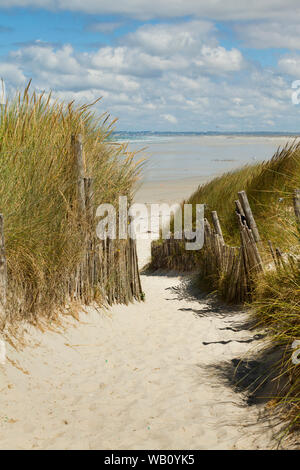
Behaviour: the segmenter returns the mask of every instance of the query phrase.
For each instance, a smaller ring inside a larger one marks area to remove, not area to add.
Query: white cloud
[[[298,78],[300,79],[300,55],[285,55],[287,56],[283,56],[278,62],[278,65],[281,71],[288,74]]]
[[[212,35],[215,30],[211,23],[196,21],[188,21],[173,25],[166,24],[142,26],[134,32],[129,34],[120,40],[121,45],[101,47],[95,54],[85,54],[87,61],[97,68],[113,70],[122,73],[142,77],[156,77],[173,70],[183,70],[188,67],[208,73],[223,73],[241,70],[244,65],[242,54],[236,49],[227,50],[223,47],[218,46],[217,39]]]
[[[300,37],[299,22],[295,23],[293,18],[292,22],[281,21],[273,22],[258,22],[247,24],[240,24],[235,26],[235,29],[241,39],[243,39],[247,45],[258,49],[277,48],[300,49]]]
[[[300,61],[298,56],[283,56],[276,71],[269,69],[262,69],[247,61],[237,48],[228,49],[219,45],[217,32],[211,22],[194,20],[165,24],[144,26],[124,37],[114,45],[101,47],[97,50],[81,52],[67,44],[60,46],[38,41],[23,45],[0,61],[0,74],[15,87],[21,87],[29,77],[33,77],[33,84],[38,90],[53,89],[55,96],[61,99],[90,102],[102,95],[101,110],[108,110],[111,114],[120,118],[120,127],[124,129],[172,129],[180,124],[183,129],[215,129],[216,124],[222,129],[244,128],[266,126],[268,121],[273,122],[275,129],[279,122],[286,122],[286,116],[297,116],[298,108],[291,105],[291,93],[290,84],[285,74],[300,71]]]
[[[200,55],[194,60],[195,64],[201,67],[206,67],[208,70],[216,72],[218,71],[225,72],[237,71],[241,69],[244,63],[242,55],[240,51],[234,48],[228,51],[223,47],[219,46],[215,48],[213,48],[206,46],[202,46]]]
[[[205,21],[190,21],[188,22],[182,22],[174,24],[145,25],[139,28],[135,32],[128,34],[125,39],[125,43],[131,46],[138,47],[153,55],[169,55],[184,52],[186,54],[191,54],[196,53],[200,45],[209,41],[216,45],[216,40],[212,38],[212,33],[215,32],[215,27],[211,22]]]
[[[22,70],[19,66],[12,63],[4,62],[0,62],[0,76],[11,85],[17,87],[24,84],[26,80],[26,78]]]
[[[108,70],[120,73],[127,74],[138,77],[152,77],[154,78],[161,75],[165,71],[176,69],[177,70],[187,67],[189,63],[183,55],[171,57],[163,57],[156,55],[152,55],[144,51],[140,48],[125,46],[120,46],[114,47],[109,46],[98,49],[98,51],[92,54],[86,53],[84,56],[86,63],[95,68],[103,70]]]
[[[176,117],[170,114],[162,114],[161,117],[165,120],[171,123],[172,124],[177,124],[178,121]]]
[[[32,7],[47,8],[53,10],[62,10],[77,11],[92,14],[122,14],[143,19],[159,17],[173,18],[184,16],[194,15],[201,18],[211,18],[220,20],[255,19],[260,19],[287,18],[292,19],[299,16],[300,10],[299,0],[252,0],[251,2],[248,0],[225,0],[184,0],[152,0],[150,3],[149,0],[116,0],[109,2],[103,0],[0,0],[0,6],[9,8],[18,6],[21,7]]]
[[[78,73],[80,69],[78,64],[73,55],[73,48],[69,45],[64,45],[56,51],[52,46],[41,46],[38,41],[35,45],[26,46],[16,51],[11,52],[11,57],[23,64],[27,63],[30,64],[32,72],[44,70],[53,71],[60,73],[67,73],[71,74]]]

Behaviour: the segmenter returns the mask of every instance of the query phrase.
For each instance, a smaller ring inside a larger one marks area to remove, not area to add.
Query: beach
[[[106,309],[88,307],[81,311],[77,320],[66,313],[62,319],[62,325],[41,331],[33,326],[25,325],[24,347],[16,350],[7,341],[7,362],[0,367],[0,449],[158,449],[172,450],[177,449],[270,449],[277,446],[276,440],[272,440],[274,429],[264,415],[264,405],[247,406],[243,394],[237,393],[225,383],[217,372],[222,365],[262,347],[264,341],[253,338],[256,332],[235,328],[247,320],[249,314],[242,310],[229,309],[201,295],[195,296],[188,289],[189,277],[182,277],[176,273],[146,274],[141,276],[145,302],[114,306]],[[150,183],[143,192],[143,185],[138,192],[139,201],[159,202],[167,198],[163,183],[160,190]],[[141,268],[150,260],[150,240],[138,240],[139,263]],[[168,182],[172,197],[179,202],[188,195],[186,183]]]
[[[237,343],[254,335],[246,331],[235,333],[224,328],[232,328],[245,319],[245,312],[223,315],[222,309],[214,310],[208,301],[189,298],[181,292],[182,284],[180,278],[174,274],[162,276],[142,276],[143,289],[147,292],[145,302],[128,306],[118,305],[106,311],[98,311],[92,308],[80,314],[80,322],[70,318],[64,321],[65,329],[58,332],[50,331],[42,332],[29,328],[26,336],[29,344],[23,351],[17,352],[8,346],[8,363],[0,367],[1,382],[0,449],[125,449],[129,450],[146,449],[168,450],[181,449],[270,449],[277,445],[271,440],[272,432],[267,420],[258,420],[263,407],[245,405],[242,395],[236,393],[219,378],[214,366],[237,357],[243,356],[258,344]],[[203,342],[212,342],[231,339],[232,343],[203,345]]]
[[[0,60],[0,450],[102,450],[102,463],[136,467],[140,464],[202,464],[200,450],[300,450],[300,139],[299,126],[300,92],[299,1],[253,2],[177,0],[112,2],[96,1],[13,0],[0,2],[1,55]]]
[[[136,188],[134,201],[140,203],[169,203],[180,202],[188,197],[196,190],[198,186],[225,172],[247,165],[270,159],[278,149],[283,147],[287,142],[291,142],[295,139],[290,136],[185,136],[178,135],[170,136],[155,136],[142,138],[138,135],[135,139],[129,140],[129,149],[136,152],[145,149],[138,157],[144,156],[145,160],[141,178]]]
[[[238,168],[246,164],[252,164],[270,159],[279,147],[283,146],[288,142],[293,142],[296,138],[289,136],[237,136],[219,135],[215,136],[203,135],[175,135],[165,136],[155,135],[142,137],[138,135],[129,142],[129,149],[133,151],[143,150],[138,156],[147,158],[142,173],[142,182],[147,184],[160,182],[167,183],[181,182],[184,184],[189,181],[197,180],[197,185],[225,172]],[[182,195],[179,188],[178,195],[179,200]]]

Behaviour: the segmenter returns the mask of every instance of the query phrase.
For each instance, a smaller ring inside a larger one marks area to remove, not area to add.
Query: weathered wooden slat
[[[135,289],[136,291],[135,296],[137,300],[139,300],[141,296],[142,291],[141,284],[140,276],[139,271],[137,254],[136,245],[136,240],[133,240],[133,260],[134,264],[135,280]]]
[[[255,267],[257,271],[259,271],[263,272],[264,270],[262,259],[259,250],[255,241],[253,231],[247,228],[246,231],[249,243],[249,248],[253,254],[254,262],[254,267]]]
[[[295,188],[293,198],[294,210],[297,222],[300,223],[300,190]]]
[[[247,222],[248,226],[252,231],[254,236],[255,241],[258,242],[260,241],[260,237],[252,211],[245,191],[240,191],[238,194],[240,203],[241,203]]]
[[[211,214],[214,227],[216,234],[218,234],[222,243],[224,244],[224,240],[222,231],[220,223],[217,212],[216,211],[212,211]]]
[[[235,258],[232,270],[232,273],[230,281],[230,286],[228,292],[228,301],[231,302],[235,300],[236,298],[237,289],[237,285],[239,278],[240,274],[240,270],[242,259],[242,250],[240,247],[238,253]]]
[[[241,215],[242,218],[245,217],[245,214],[241,204],[239,200],[236,200],[235,203],[236,210],[237,214]]]

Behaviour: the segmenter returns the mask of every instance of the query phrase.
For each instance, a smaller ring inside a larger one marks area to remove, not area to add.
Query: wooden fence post
[[[71,146],[73,151],[74,159],[75,172],[77,183],[77,199],[79,211],[78,217],[83,239],[83,243],[87,244],[86,223],[86,206],[85,183],[85,171],[83,159],[83,152],[82,135],[80,134],[76,136],[72,134],[71,139]],[[84,301],[85,297],[86,277],[86,254],[85,252],[83,258],[76,269],[75,280],[75,295],[77,300]]]
[[[236,212],[241,215],[242,219],[245,218],[245,214],[241,204],[239,200],[236,200],[235,202]]]
[[[214,227],[216,234],[219,235],[220,239],[223,245],[225,243],[221,227],[218,216],[216,211],[212,211],[211,214]]]
[[[297,221],[297,223],[300,223],[300,190],[298,189],[294,190],[293,202],[294,204],[294,210]]]
[[[2,309],[5,309],[7,293],[7,266],[5,250],[4,235],[4,218],[2,214],[0,214],[0,315]]]
[[[240,191],[238,194],[240,202],[244,211],[248,226],[252,231],[254,238],[256,242],[260,242],[260,238],[259,234],[254,217],[253,216],[251,208],[245,191]]]
[[[91,301],[95,293],[95,286],[100,287],[101,291],[106,297],[109,304],[111,304],[115,301],[119,302],[124,300],[127,302],[133,298],[140,300],[142,296],[142,291],[139,273],[135,239],[131,239],[123,248],[120,243],[118,251],[118,246],[114,239],[108,238],[101,243],[97,243],[95,231],[93,195],[93,178],[86,177],[83,155],[83,147],[81,133],[77,137],[73,136],[71,142],[74,154],[74,160],[77,183],[77,191],[79,214],[79,221],[84,249],[83,257],[76,269],[75,280],[75,293],[77,298],[87,303]],[[130,284],[130,292],[126,291]]]

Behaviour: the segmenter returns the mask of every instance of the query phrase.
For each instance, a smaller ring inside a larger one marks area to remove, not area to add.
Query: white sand
[[[183,178],[179,181],[174,180],[170,181],[145,181],[141,187],[138,187],[135,196],[135,202],[140,203],[149,203],[153,202],[158,203],[170,203],[180,202],[183,200],[187,200],[192,193],[196,191],[200,184],[204,184],[209,178],[193,177],[191,178]]]
[[[204,346],[201,342],[250,338],[250,332],[235,333],[221,328],[233,326],[246,316],[243,312],[225,317],[214,311],[204,312],[209,306],[206,301],[183,299],[171,288],[182,285],[178,276],[142,275],[142,282],[146,297],[145,303],[136,303],[129,306],[115,306],[109,311],[98,312],[92,308],[80,316],[80,322],[67,317],[65,331],[40,333],[32,327],[28,328],[27,338],[31,345],[18,353],[7,344],[8,362],[0,367],[0,449],[241,449],[272,448],[271,431],[267,422],[257,422],[261,408],[254,406],[250,408],[244,407],[242,397],[223,384],[213,370],[207,370],[207,366],[241,356],[256,345],[234,342],[225,345],[215,344]],[[140,241],[139,248],[142,264],[149,258],[149,242]],[[205,316],[196,315],[192,310],[203,311]]]
[[[74,320],[64,334],[32,332],[32,346],[19,353],[8,348],[8,357],[22,366],[23,372],[10,364],[1,367],[0,449],[223,449],[272,447],[264,424],[255,425],[259,409],[242,407],[242,398],[223,385],[213,373],[205,371],[205,366],[246,353],[250,344],[230,343],[226,345],[202,345],[202,341],[249,338],[249,334],[219,330],[241,319],[241,315],[224,320],[213,313],[206,317],[196,317],[190,309],[206,309],[205,302],[178,300],[169,288],[180,284],[178,277],[143,276],[142,282],[147,298],[145,304],[135,304],[129,307],[116,305],[110,312],[100,314],[91,309],[88,315],[82,315],[80,325]],[[253,426],[244,428],[247,423]]]

